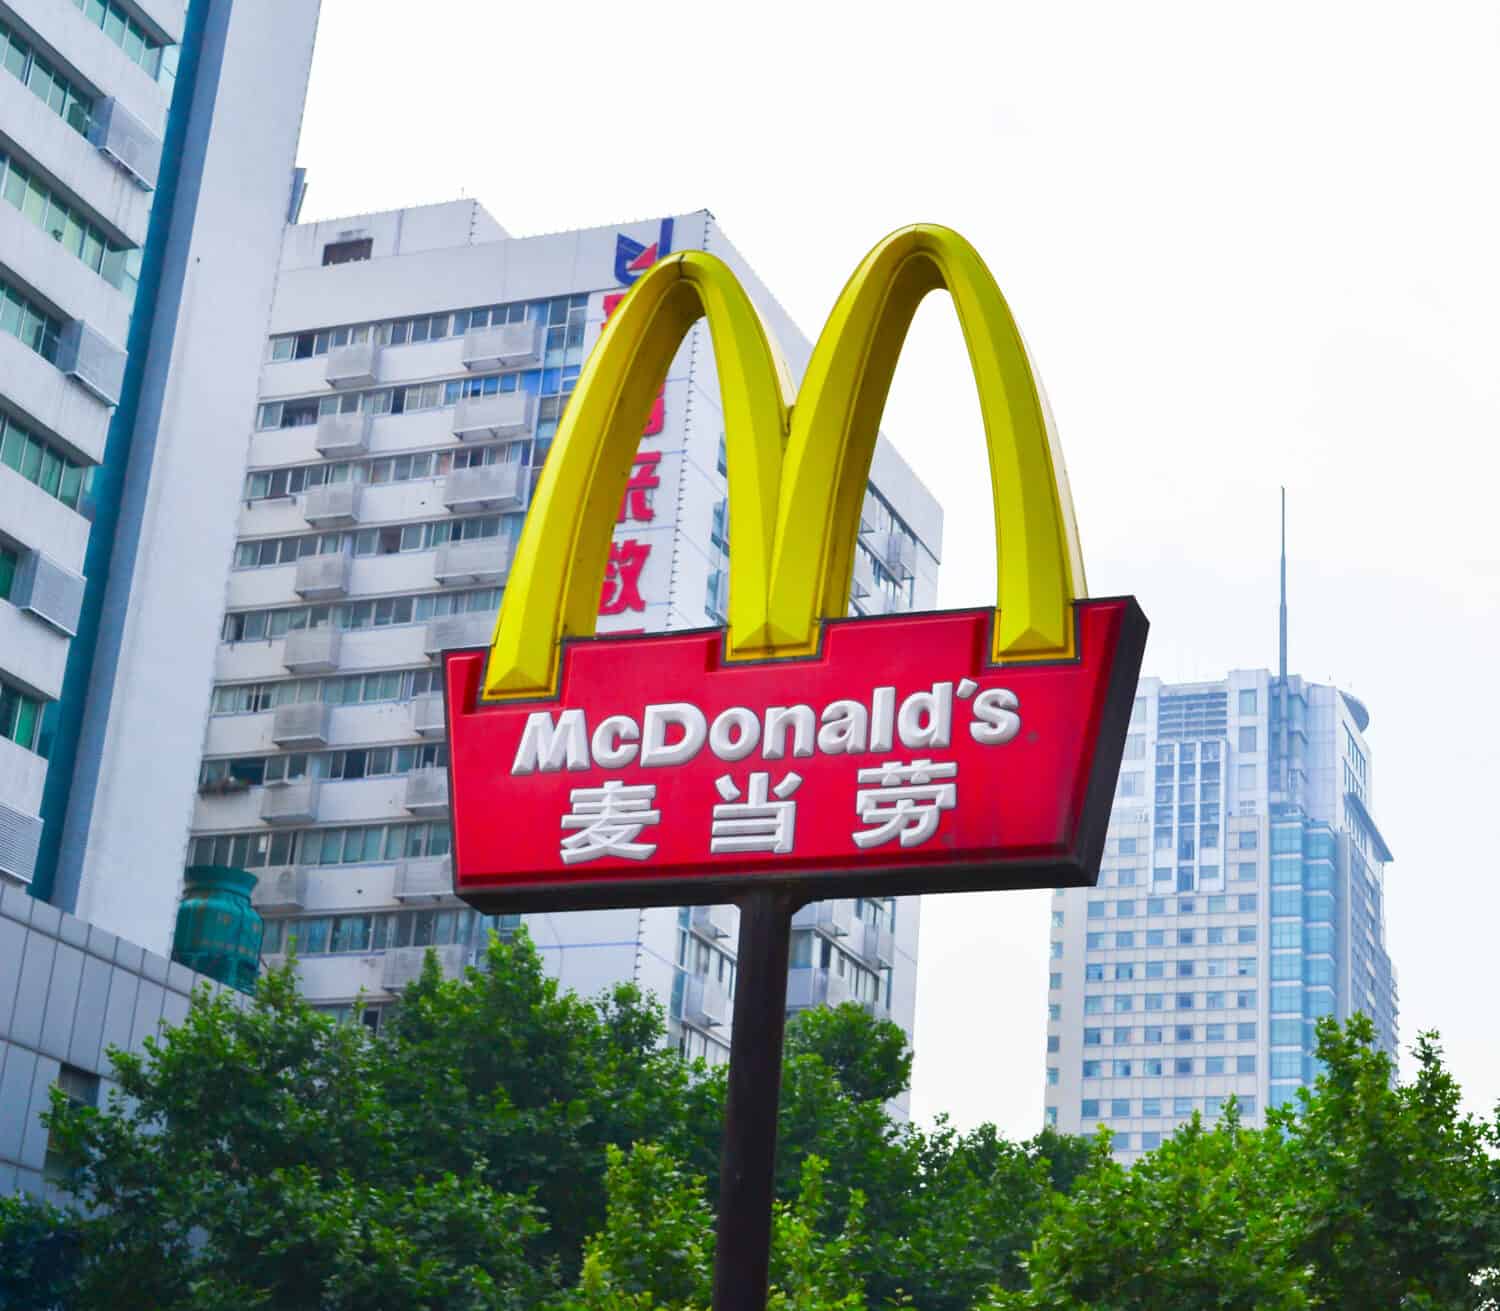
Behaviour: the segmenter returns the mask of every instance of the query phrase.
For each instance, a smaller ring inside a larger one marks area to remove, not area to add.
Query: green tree
[[[1312,1090],[1300,1090],[1296,1104],[1273,1111],[1269,1118],[1286,1137],[1292,1174],[1278,1203],[1294,1236],[1294,1258],[1311,1271],[1311,1289],[1319,1306],[1346,1309],[1377,1307],[1464,1308],[1496,1307],[1500,1298],[1500,1118],[1488,1122],[1460,1113],[1460,1089],[1443,1064],[1436,1034],[1419,1034],[1414,1050],[1418,1066],[1414,1081],[1398,1085],[1392,1060],[1376,1046],[1373,1023],[1358,1014],[1342,1029],[1328,1017],[1318,1024],[1318,1059],[1324,1068]]]
[[[23,1196],[0,1196],[0,1307],[8,1311],[48,1311],[69,1305],[77,1286],[81,1237],[78,1219],[54,1207]]]
[[[834,1007],[820,1007],[801,1012],[788,1023],[784,1051],[789,1058],[804,1054],[814,1055],[826,1066],[847,1096],[858,1102],[885,1102],[900,1096],[909,1087],[913,1055],[902,1028],[889,1021],[876,1021],[857,1003],[847,1003]]]

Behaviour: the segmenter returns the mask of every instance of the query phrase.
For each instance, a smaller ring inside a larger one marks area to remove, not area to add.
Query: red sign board
[[[450,651],[445,666],[456,893],[472,904],[492,911],[611,905],[690,904],[729,900],[754,887],[785,887],[813,898],[1094,883],[1145,641],[1146,622],[1134,600],[1075,601],[1076,659],[1045,663],[991,664],[993,609],[824,622],[820,653],[804,659],[727,662],[722,631],[580,639],[566,643],[556,697],[487,703],[481,697],[486,651]]]

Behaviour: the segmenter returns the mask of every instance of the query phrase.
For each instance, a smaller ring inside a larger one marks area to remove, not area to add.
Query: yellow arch
[[[709,319],[724,411],[733,533],[727,655],[732,659],[804,655],[816,649],[820,620],[845,614],[861,507],[885,399],[914,309],[929,291],[945,286],[954,299],[979,391],[993,489],[1000,606],[992,655],[998,660],[1056,659],[1073,654],[1072,601],[1085,593],[1081,557],[1061,453],[1017,327],[992,277],[972,246],[948,228],[917,224],[890,235],[867,256],[846,285],[818,341],[794,406],[789,411],[778,360],[752,303],[726,264],[694,250],[669,257],[642,276],[620,304],[582,370],[534,498],[505,589],[486,674],[487,698],[543,695],[555,689],[561,639],[593,634],[614,523],[649,409],[678,347],[697,317]]]
[[[794,406],[772,570],[771,623],[775,646],[789,654],[814,649],[819,618],[844,614],[847,605],[860,512],[889,385],[915,310],[927,292],[946,286],[953,298],[978,389],[992,484],[999,606],[992,656],[998,660],[1059,658],[1072,654],[1071,601],[1086,594],[1078,539],[1062,456],[1019,331],[991,274],[973,247],[953,230],[933,225],[912,225],[890,235],[872,250],[848,281],[819,337]]]
[[[491,698],[539,695],[555,688],[559,644],[565,637],[593,635],[614,525],[650,408],[681,342],[698,317],[708,318],[717,361],[729,463],[735,472],[729,483],[731,519],[737,528],[729,618],[734,642],[745,647],[766,642],[771,548],[774,542],[787,407],[777,361],[753,304],[728,267],[714,256],[692,250],[668,257],[641,277],[616,309],[582,369],[538,485],[507,579],[486,672],[485,695]]]

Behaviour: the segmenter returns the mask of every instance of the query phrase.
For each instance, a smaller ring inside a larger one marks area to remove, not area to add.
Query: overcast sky
[[[1491,975],[1500,923],[1494,806],[1500,593],[1496,490],[1500,459],[1500,209],[1495,161],[1500,11],[1493,3],[1015,3],[650,5],[467,0],[325,0],[299,161],[311,171],[305,219],[476,196],[517,236],[707,208],[811,337],[858,258],[889,229],[920,219],[948,223],[978,245],[1008,297],[1045,382],[1064,444],[1093,594],[1136,593],[1153,623],[1145,671],[1172,681],[1276,663],[1277,486],[1289,488],[1292,670],[1354,691],[1372,710],[1376,816],[1397,856],[1387,878],[1387,935],[1399,976],[1401,1040],[1436,1027],[1474,1110],[1500,1100],[1500,1040]],[[1048,897],[1015,893],[926,899],[923,907],[914,1110],[1030,1135],[1041,1123]],[[974,390],[949,303],[935,295],[920,309],[883,425],[946,509],[941,604],[994,603],[993,538]]]

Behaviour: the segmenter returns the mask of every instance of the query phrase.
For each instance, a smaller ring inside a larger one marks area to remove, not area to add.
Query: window
[[[1114,1012],[1119,1013],[1128,1012],[1134,1010],[1134,996],[1127,994],[1120,994],[1115,996],[1114,1001]]]
[[[14,575],[20,559],[19,554],[15,551],[0,545],[0,599],[7,599],[10,595],[14,580]]]
[[[1121,1132],[1115,1134],[1113,1138],[1113,1146],[1115,1150],[1122,1151],[1130,1150],[1131,1144],[1131,1135],[1127,1132]]]
[[[1220,1010],[1225,1008],[1225,994],[1222,992],[1210,992],[1205,995],[1205,1009],[1210,1010]]]
[[[1142,1150],[1153,1150],[1160,1147],[1162,1135],[1159,1131],[1144,1131],[1141,1135],[1141,1146]]]
[[[1189,1057],[1181,1057],[1173,1059],[1173,1069],[1174,1075],[1181,1076],[1193,1074],[1193,1059]]]
[[[1188,1009],[1193,1009],[1194,1005],[1194,994],[1177,994],[1177,1009],[1183,1010]]]
[[[1255,1009],[1257,1002],[1257,993],[1253,990],[1241,991],[1236,994],[1236,1006],[1240,1009]]]
[[[1103,981],[1105,968],[1104,963],[1087,963],[1085,969],[1085,980],[1090,982]]]
[[[1102,1030],[1097,1028],[1085,1028],[1083,1041],[1085,1046],[1097,1046],[1102,1045]]]
[[[1192,960],[1180,960],[1176,962],[1176,977],[1191,977],[1195,975],[1196,967],[1196,962]]]
[[[43,702],[0,680],[0,738],[4,738],[29,751],[36,752],[42,716]]]
[[[1082,1118],[1097,1118],[1099,1114],[1099,1103],[1097,1099],[1081,1099],[1080,1111]]]
[[[1126,932],[1117,932],[1115,936],[1115,944],[1116,948],[1134,948],[1134,932],[1124,931]]]
[[[1060,1004],[1054,1003],[1049,1003],[1048,1008],[1048,1018],[1052,1021],[1058,1021],[1061,1017],[1061,1009]]]
[[[1160,1044],[1163,1040],[1163,1029],[1158,1026],[1148,1026],[1144,1031],[1144,1041],[1148,1044]]]
[[[1123,759],[1128,760],[1137,760],[1144,759],[1145,753],[1145,734],[1131,733],[1127,737]]]
[[[1114,976],[1117,981],[1124,981],[1133,979],[1135,976],[1135,967],[1133,963],[1117,963],[1114,970]]]
[[[1248,829],[1240,832],[1238,836],[1238,849],[1243,850],[1254,850],[1258,848],[1258,834],[1256,830]]]
[[[1253,894],[1240,894],[1238,898],[1238,908],[1240,912],[1254,912],[1258,910],[1258,895]],[[1253,870],[1254,866],[1248,867]]]
[[[1257,748],[1257,729],[1255,725],[1240,726],[1238,738],[1238,747],[1241,752],[1255,752]]]
[[[1158,960],[1154,961],[1147,961],[1145,964],[1145,977],[1148,979],[1159,979],[1165,977],[1165,962]]]
[[[1238,710],[1241,715],[1253,714],[1257,713],[1257,689],[1241,689],[1238,694]]]
[[[1055,941],[1050,944],[1050,956],[1052,960],[1061,959],[1063,954],[1063,944],[1059,941]]]
[[[0,279],[0,330],[19,339],[22,343],[52,363],[56,362],[62,329],[62,321],[37,307],[26,295]]]
[[[1121,838],[1119,841],[1119,854],[1124,855],[1131,855],[1136,854],[1137,848],[1137,838]]]
[[[1241,977],[1255,977],[1257,973],[1257,960],[1254,956],[1247,958],[1238,958],[1236,964],[1236,976]]]
[[[1145,945],[1148,947],[1159,947],[1165,945],[1165,930],[1148,930],[1145,935]]]
[[[1136,913],[1136,909],[1135,902],[1130,900],[1122,900],[1117,903],[1116,912],[1116,916],[1124,918],[1134,917]]]
[[[1082,1062],[1082,1077],[1087,1078],[1099,1077],[1101,1070],[1101,1062],[1097,1060]]]
[[[1063,927],[1064,923],[1064,911],[1052,911],[1052,923],[1053,927]]]
[[[1045,1108],[1046,1118],[1046,1123],[1048,1127],[1055,1128],[1058,1122],[1058,1108],[1054,1106],[1049,1106]]]
[[[1049,973],[1049,990],[1060,990],[1062,987],[1062,973]]]
[[[1255,1041],[1257,1034],[1257,1025],[1253,1022],[1236,1024],[1236,1035],[1238,1041]]]
[[[1257,940],[1257,927],[1254,925],[1240,925],[1237,930],[1237,941],[1241,944],[1254,944]]]
[[[97,27],[133,61],[155,80],[169,85],[175,79],[177,50],[175,46],[159,42],[112,0],[72,0],[88,22]]]
[[[1162,993],[1145,993],[1144,998],[1145,1010],[1159,1010],[1163,1009],[1164,999]]]
[[[1147,911],[1148,915],[1160,915],[1166,913],[1166,903],[1164,898],[1158,897],[1148,898],[1147,907]]]
[[[1225,1058],[1221,1056],[1205,1057],[1203,1074],[1208,1075],[1222,1075],[1225,1071]]]
[[[1257,866],[1252,862],[1248,863],[1243,862],[1235,864],[1235,881],[1254,882],[1257,877]]]
[[[1106,913],[1106,903],[1100,899],[1095,901],[1090,901],[1087,905],[1087,914],[1088,918],[1103,918]]]
[[[91,122],[93,100],[61,74],[13,30],[0,21],[0,64],[32,91],[34,95],[78,133],[87,136]]]
[[[1100,995],[1087,995],[1084,1000],[1084,1014],[1089,1015],[1102,1013],[1104,998]]]
[[[1179,1025],[1174,1027],[1174,1041],[1181,1042],[1192,1042],[1194,1039],[1194,1028],[1190,1025]]]
[[[1150,1058],[1142,1061],[1142,1074],[1147,1077],[1161,1077],[1164,1071],[1164,1062],[1159,1058]]]
[[[1243,795],[1254,793],[1257,787],[1257,768],[1254,763],[1238,765],[1237,774],[1237,785],[1239,793]]]
[[[1059,1070],[1055,1067],[1047,1067],[1046,1076],[1046,1082],[1048,1086],[1056,1086],[1059,1081]]]
[[[1236,1056],[1236,1074],[1254,1074],[1256,1070],[1256,1058],[1254,1054]]]
[[[57,1086],[71,1106],[99,1107],[100,1077],[96,1074],[64,1063],[58,1071]],[[72,1174],[53,1142],[49,1130],[43,1166],[43,1175],[48,1181],[67,1187],[72,1181]],[[4,29],[0,28],[0,39]]]
[[[368,260],[372,257],[373,238],[360,238],[325,244],[321,261],[324,266]]]
[[[32,225],[39,228],[111,285],[133,297],[138,282],[142,255],[139,249],[116,241],[90,220],[76,204],[71,203],[31,171],[0,150],[0,197],[17,209]]]
[[[1219,1024],[1210,1024],[1205,1027],[1205,1041],[1210,1042],[1221,1042],[1225,1040],[1226,1036],[1226,1026],[1221,1023]]]
[[[1211,927],[1206,930],[1207,935],[1206,940],[1209,945],[1223,945],[1225,942],[1225,929],[1222,927]]]
[[[1129,1099],[1112,1099],[1110,1107],[1110,1114],[1112,1118],[1129,1118],[1131,1113],[1131,1103]]]
[[[1159,1098],[1143,1098],[1141,1104],[1141,1116],[1147,1118],[1159,1116],[1161,1112],[1161,1103]]]
[[[1091,951],[1107,948],[1109,935],[1104,933],[1095,932],[1086,934],[1086,950]]]
[[[1060,1039],[1058,1035],[1048,1035],[1047,1040],[1047,1053],[1054,1054],[1060,1050]]]
[[[1177,933],[1177,939],[1178,945],[1193,945],[1195,940],[1195,930],[1191,929],[1179,929]]]
[[[1124,1027],[1116,1027],[1113,1032],[1113,1041],[1115,1045],[1128,1045],[1132,1040],[1133,1032],[1130,1028]]]

